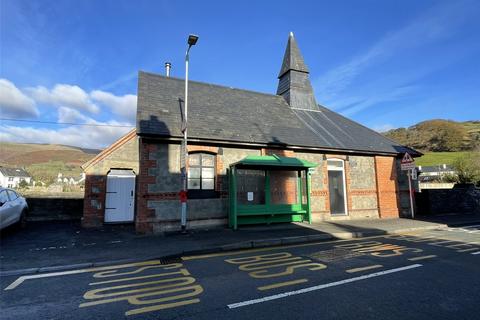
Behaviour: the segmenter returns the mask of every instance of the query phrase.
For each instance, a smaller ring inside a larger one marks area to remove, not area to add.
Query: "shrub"
[[[458,176],[458,183],[465,184],[480,184],[480,152],[474,152],[463,157],[457,158],[453,164]]]

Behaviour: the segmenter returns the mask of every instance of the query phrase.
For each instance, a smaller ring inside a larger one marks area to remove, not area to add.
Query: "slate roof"
[[[238,89],[193,81],[189,81],[188,137],[193,139],[286,146],[353,151],[369,153],[381,153],[396,154],[408,151],[413,155],[420,155],[416,152],[384,137],[380,134],[342,116],[320,105],[318,110],[292,109],[281,96]],[[137,114],[137,134],[141,136],[181,137],[182,113],[184,94],[184,80],[140,71],[139,76]]]
[[[30,174],[23,169],[18,168],[14,168],[0,167],[0,172],[6,177],[31,177]]]
[[[278,78],[279,78],[284,74],[290,70],[294,70],[303,72],[307,73],[309,72],[292,32],[290,32],[281,68]]]

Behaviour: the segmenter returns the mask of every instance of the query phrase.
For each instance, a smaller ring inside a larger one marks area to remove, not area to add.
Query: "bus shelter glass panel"
[[[266,175],[264,170],[238,169],[237,172],[237,200],[238,204],[243,205],[261,205],[265,204],[265,183]]]
[[[307,178],[308,172],[306,171],[301,171],[300,174],[300,181],[301,199],[301,203],[303,204],[307,204],[308,199],[307,198],[308,191],[307,188]]]
[[[290,171],[276,170],[274,171],[270,171],[270,190],[271,204],[295,204],[299,202],[298,195],[298,189],[299,185],[298,180],[298,171]]]

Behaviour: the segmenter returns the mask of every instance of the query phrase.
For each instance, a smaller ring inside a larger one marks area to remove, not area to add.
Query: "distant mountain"
[[[480,121],[477,120],[473,121],[457,122],[449,120],[437,119],[420,122],[408,128],[403,128],[393,129],[383,133],[387,137],[400,143],[406,145],[423,152],[442,152],[465,151],[472,151],[480,148]]]
[[[0,165],[12,167],[20,167],[24,168],[33,176],[34,180],[39,180],[48,183],[54,182],[59,172],[66,176],[79,176],[82,171],[80,166],[98,154],[102,150],[90,149],[84,149],[72,146],[45,144],[33,144],[11,143],[0,142]]]

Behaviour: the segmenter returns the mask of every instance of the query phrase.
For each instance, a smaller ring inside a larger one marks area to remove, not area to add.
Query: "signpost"
[[[413,193],[411,180],[413,173],[414,170],[415,172],[415,163],[413,159],[410,155],[407,151],[401,161],[401,170],[406,171],[407,171],[408,180],[409,186],[409,194],[410,202],[411,216],[412,220],[414,217],[413,197]]]

